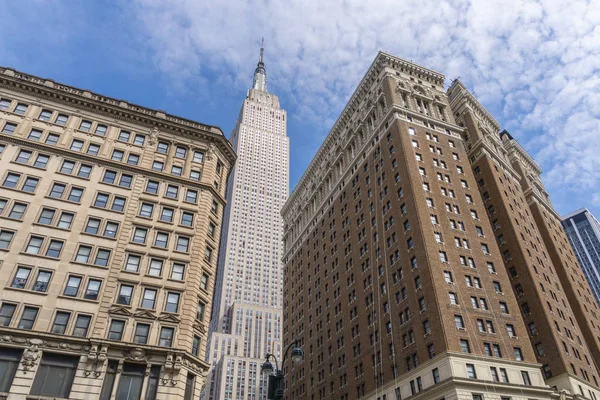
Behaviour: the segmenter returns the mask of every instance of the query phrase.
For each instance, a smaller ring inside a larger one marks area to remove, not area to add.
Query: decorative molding
[[[129,309],[123,306],[118,305],[114,305],[109,308],[108,313],[112,315],[119,315],[129,317],[131,317],[133,314]]]
[[[86,366],[84,372],[84,376],[90,376],[92,373],[95,377],[99,377],[101,374],[101,367],[107,359],[108,345],[104,344],[96,343],[92,343],[90,349],[88,353],[85,357],[85,362]]]
[[[163,372],[161,380],[163,385],[169,384],[175,386],[177,383],[176,377],[177,377],[183,365],[183,359],[180,354],[168,353],[163,367]]]
[[[129,360],[139,362],[145,362],[149,361],[152,357],[149,357],[145,349],[144,349],[140,347],[134,347],[132,348],[127,348],[126,350],[122,351],[122,354],[126,360]]]

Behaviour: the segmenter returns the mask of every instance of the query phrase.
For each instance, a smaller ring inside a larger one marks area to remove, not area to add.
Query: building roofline
[[[96,113],[103,107],[107,110],[111,110],[114,118],[125,119],[133,119],[136,123],[151,126],[161,125],[164,127],[177,126],[176,131],[188,131],[196,133],[200,130],[206,135],[222,143],[220,148],[231,163],[235,162],[236,156],[232,146],[226,138],[221,128],[217,126],[199,122],[167,113],[161,110],[152,109],[129,102],[125,100],[117,99],[93,92],[86,89],[82,89],[19,71],[13,68],[0,66],[0,79],[14,82],[8,89],[22,91],[27,85],[38,94],[47,91],[55,101],[59,96],[71,97],[76,96],[79,101],[70,101],[80,107],[86,105]]]
[[[586,212],[590,214],[592,213],[585,207],[578,209],[567,214],[562,217],[562,219],[563,221],[571,218],[579,214],[585,213]]]

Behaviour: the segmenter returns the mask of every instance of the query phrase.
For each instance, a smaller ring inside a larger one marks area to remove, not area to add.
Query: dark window
[[[7,303],[3,303],[1,307],[0,308],[0,326],[9,326],[11,322],[14,315],[16,309],[16,305],[14,304]],[[1,390],[0,390],[1,393],[3,391]],[[1,377],[0,380],[2,379]]]
[[[119,197],[115,197],[111,208],[113,211],[117,211],[122,212],[124,211],[125,202],[125,198]]]
[[[116,400],[136,400],[140,399],[146,368],[146,364],[142,364],[124,363],[116,395]]]
[[[76,321],[75,326],[73,330],[73,334],[71,335],[78,337],[86,337],[88,332],[89,326],[91,321],[91,317],[87,315],[78,315]]]
[[[106,194],[102,193],[98,193],[98,194],[95,200],[94,205],[95,207],[106,208],[109,198],[110,197]]]
[[[51,240],[45,255],[49,257],[58,258],[59,258],[63,246],[63,242],[58,240]]]
[[[116,320],[112,320],[111,323],[108,338],[110,340],[119,340],[119,342],[122,338],[123,333],[124,329],[124,321]]]
[[[38,274],[37,278],[33,286],[32,290],[40,292],[47,292],[47,291],[52,273],[48,271],[39,271]]]
[[[54,184],[49,195],[50,197],[57,198],[61,198],[64,193],[65,189],[66,189],[66,185],[62,184],[54,183]]]
[[[81,283],[81,277],[75,276],[69,276],[67,284],[64,291],[64,295],[67,296],[77,296],[78,291]]]
[[[65,398],[69,398],[74,377],[79,361],[79,356],[70,356],[63,354],[56,354],[44,352],[31,390],[31,395],[39,396]]]
[[[18,327],[20,329],[25,329],[30,330],[33,326],[37,316],[38,312],[39,309],[34,307],[25,307],[23,313],[19,322]]]
[[[150,181],[150,179],[147,183],[146,190],[146,192],[154,194],[157,194],[159,185],[159,183],[155,181]]]
[[[100,400],[110,400],[113,389],[118,367],[118,360],[109,360],[100,396]]]
[[[19,267],[13,279],[11,286],[13,288],[24,289],[26,285],[31,272],[31,268],[21,267]]]
[[[89,279],[87,287],[84,296],[85,299],[92,300],[97,300],[99,295],[100,286],[102,281],[97,279]]]
[[[55,210],[44,208],[37,222],[40,224],[49,225],[51,225],[53,219],[55,214]]]
[[[167,347],[171,347],[172,345],[174,334],[174,328],[168,327],[163,327],[160,333],[159,346]]]
[[[57,312],[55,318],[54,323],[52,329],[52,333],[61,334],[65,334],[66,330],[70,317],[71,314],[68,312]]]
[[[22,188],[22,190],[26,192],[33,193],[35,190],[39,182],[38,178],[27,177]]]
[[[150,374],[148,380],[147,390],[145,400],[156,400],[159,379],[161,368],[161,366],[157,365],[152,365],[150,370]]]
[[[188,374],[186,380],[185,391],[184,396],[184,400],[192,400],[193,398],[194,389],[195,383],[195,376],[189,373]]]
[[[7,393],[9,392],[15,375],[22,356],[22,350],[9,348],[0,347],[0,392]]]
[[[196,336],[194,336],[193,339],[192,350],[192,354],[196,356],[200,355],[199,354],[200,346],[200,337]]]
[[[2,230],[1,232],[0,230],[0,249],[8,249],[11,242],[14,236],[14,232],[6,231]]]
[[[138,323],[136,327],[134,338],[134,343],[145,344],[147,344],[149,334],[150,326],[151,325],[146,324]]]
[[[9,188],[16,188],[18,182],[20,177],[20,175],[15,173],[9,173],[6,177],[4,181],[3,186]]]

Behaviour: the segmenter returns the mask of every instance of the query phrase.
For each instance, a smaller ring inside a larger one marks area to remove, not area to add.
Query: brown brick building
[[[5,68],[0,68],[0,399],[53,398],[86,399],[197,399],[209,366],[204,359],[227,177],[236,157],[220,129]]]
[[[546,242],[553,244],[561,225],[548,222],[551,234],[539,233],[533,195],[514,164],[520,162],[514,142],[500,137],[498,124],[458,81],[445,93],[443,75],[385,53],[379,53],[284,207],[284,344],[299,338],[306,354],[304,364],[288,369],[286,399],[473,399],[502,400],[551,399],[552,393],[566,388],[568,398],[581,393],[589,399],[600,398],[594,359],[597,338],[592,340],[595,321],[581,328],[576,315],[582,310],[597,312],[586,299],[592,300],[572,253],[566,259],[570,274],[576,274],[581,285],[569,292],[561,286],[563,265],[554,266],[554,253],[546,250]],[[542,217],[552,209],[546,197]],[[527,169],[536,165],[528,158]],[[582,297],[571,295],[580,288]]]

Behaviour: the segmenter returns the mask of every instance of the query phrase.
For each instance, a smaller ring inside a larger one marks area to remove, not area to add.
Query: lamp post
[[[273,400],[279,400],[283,399],[284,389],[284,374],[283,369],[289,350],[293,347],[291,354],[292,362],[297,364],[303,361],[304,357],[303,351],[299,346],[299,341],[297,340],[289,345],[285,351],[281,365],[282,369],[279,369],[278,360],[274,354],[267,353],[265,362],[261,365],[261,372],[268,376],[268,393],[267,398]],[[273,369],[273,365],[270,361],[271,357],[275,362],[275,369]]]

